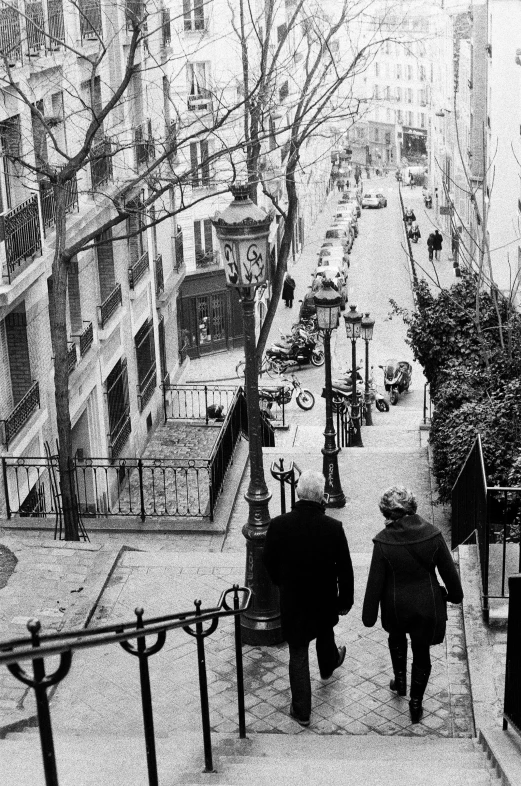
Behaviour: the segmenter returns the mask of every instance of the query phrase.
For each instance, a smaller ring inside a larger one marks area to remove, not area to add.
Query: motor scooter
[[[352,403],[352,389],[351,370],[347,370],[342,372],[341,376],[332,380],[332,407],[334,413],[341,407]],[[369,378],[369,391],[371,402],[374,403],[378,411],[383,412],[389,412],[389,406],[383,395],[379,392],[374,379],[371,366],[371,374]],[[365,383],[357,367],[357,399],[358,403],[363,403],[365,395]],[[321,395],[325,398],[325,387]]]
[[[395,359],[389,359],[385,365],[378,366],[384,371],[384,384],[385,390],[389,393],[390,403],[396,405],[400,393],[408,392],[412,379],[412,365],[406,361],[399,361]]]
[[[432,195],[427,190],[423,195],[424,203],[425,207],[430,208],[432,208]]]

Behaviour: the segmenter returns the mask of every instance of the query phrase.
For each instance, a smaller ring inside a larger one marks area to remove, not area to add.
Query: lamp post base
[[[346,498],[341,486],[338,467],[338,461],[337,457],[340,449],[336,448],[332,450],[325,447],[321,451],[323,455],[323,474],[326,481],[325,486],[325,491],[329,496],[329,500],[325,507],[333,507],[337,508],[344,507],[346,503]]]

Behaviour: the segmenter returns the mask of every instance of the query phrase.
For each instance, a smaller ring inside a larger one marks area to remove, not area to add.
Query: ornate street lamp
[[[365,343],[365,394],[366,416],[365,422],[367,426],[373,426],[371,406],[371,398],[369,388],[369,343],[372,339],[373,331],[375,320],[370,317],[369,313],[366,313],[362,319],[361,324],[361,336]]]
[[[329,496],[328,507],[343,507],[346,503],[346,499],[342,489],[339,474],[337,457],[340,448],[336,446],[332,407],[331,360],[330,344],[332,331],[338,327],[341,298],[340,294],[333,288],[332,282],[326,279],[321,288],[314,296],[318,328],[324,333],[325,367],[326,415],[325,441],[322,449],[323,457],[323,473],[325,480],[325,491]]]
[[[356,305],[351,305],[349,313],[344,316],[347,338],[351,340],[352,350],[352,409],[351,414],[353,425],[353,430],[351,446],[363,447],[361,434],[360,411],[357,396],[357,374],[356,341],[360,337],[361,331],[362,315],[356,311]]]
[[[279,597],[278,589],[271,582],[262,561],[262,552],[270,519],[269,508],[270,495],[265,480],[263,462],[256,354],[255,325],[255,290],[266,283],[269,264],[269,234],[272,216],[249,200],[247,185],[230,187],[234,199],[222,213],[217,213],[212,222],[220,244],[227,284],[238,291],[242,307],[245,356],[245,386],[248,422],[250,474],[250,482],[245,497],[249,506],[248,519],[242,530],[246,540],[246,585],[252,589],[253,596],[251,608],[240,616],[244,643],[254,645],[267,645],[282,642]]]

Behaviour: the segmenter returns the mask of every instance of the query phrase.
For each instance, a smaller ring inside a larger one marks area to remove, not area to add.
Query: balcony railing
[[[154,261],[155,274],[156,288],[156,296],[159,296],[164,290],[164,279],[163,266],[162,255],[158,254]]]
[[[16,1],[11,4],[0,7],[0,54],[7,59],[9,64],[13,65],[22,59],[21,34],[20,25],[20,18]]]
[[[133,132],[135,152],[136,169],[148,164],[155,156],[155,147],[152,132],[152,127],[151,120],[146,120],[138,126],[134,128]]]
[[[48,48],[55,49],[59,47],[60,42],[63,42],[65,37],[64,32],[63,5],[62,0],[48,0],[47,4],[48,14],[48,25],[49,35],[47,43]]]
[[[203,268],[219,264],[219,256],[217,252],[212,251],[208,252],[196,252],[196,269]]]
[[[38,207],[38,196],[34,194],[16,207],[0,215],[0,237],[4,237],[7,268],[7,277],[10,284],[17,273],[19,268],[25,260],[30,258],[42,250],[42,237]]]
[[[148,270],[149,266],[149,257],[148,252],[144,252],[133,265],[128,267],[129,285],[130,289],[134,289],[138,282],[141,280]]]
[[[80,16],[80,34],[82,39],[98,39],[102,33],[101,4],[100,0],[79,0],[79,4],[78,8]]]
[[[111,143],[107,138],[102,141],[91,148],[91,180],[92,188],[94,189],[113,179],[113,167],[111,151]]]
[[[93,343],[93,325],[91,321],[80,336],[80,354],[82,358],[85,355],[92,345]]]
[[[128,439],[131,432],[131,422],[129,409],[127,407],[117,423],[111,431],[109,435],[109,448],[111,460],[117,458],[120,454],[123,447]]]
[[[3,420],[4,430],[3,440],[6,448],[7,449],[14,438],[24,427],[35,410],[39,408],[40,404],[39,383],[35,381],[24,396],[16,405],[7,419]]]
[[[71,343],[68,350],[68,369],[69,375],[73,371],[77,364],[77,352],[76,343]]]
[[[28,54],[31,56],[39,55],[44,50],[45,42],[44,17],[43,6],[41,2],[25,2],[25,8],[26,30],[26,38],[28,50]]]
[[[42,213],[43,228],[44,232],[54,226],[56,222],[56,209],[54,191],[50,182],[42,179],[39,184],[41,209]],[[74,179],[70,180],[64,185],[65,195],[65,209],[68,214],[75,209],[79,209],[78,196],[78,190],[76,176]]]
[[[122,298],[121,285],[118,283],[109,295],[98,308],[99,327],[103,329],[109,320],[121,304],[122,302]]]
[[[191,95],[188,96],[188,110],[193,111],[211,111],[212,107],[212,98],[209,90],[202,89],[200,93]]]
[[[156,364],[154,362],[145,377],[143,381],[138,384],[137,389],[139,411],[142,412],[144,408],[152,396],[157,384]]]

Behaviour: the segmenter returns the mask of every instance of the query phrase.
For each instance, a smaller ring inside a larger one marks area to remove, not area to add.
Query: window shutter
[[[185,30],[192,30],[191,23],[191,0],[183,0],[183,5],[184,27]]]
[[[210,219],[204,219],[204,232],[205,252],[207,257],[213,255],[213,244],[212,227],[212,223]]]
[[[194,223],[194,233],[195,251],[196,263],[200,260],[204,253],[202,245],[201,222],[197,219]]]
[[[195,30],[204,30],[205,26],[204,15],[204,8],[205,0],[194,0],[194,12]]]
[[[197,153],[197,143],[190,143],[190,160],[192,172],[192,186],[196,188],[199,184],[198,156]]]
[[[201,141],[200,146],[202,168],[201,169],[201,178],[203,186],[208,186],[210,183],[210,164],[208,160],[209,152],[209,145],[208,141]]]

